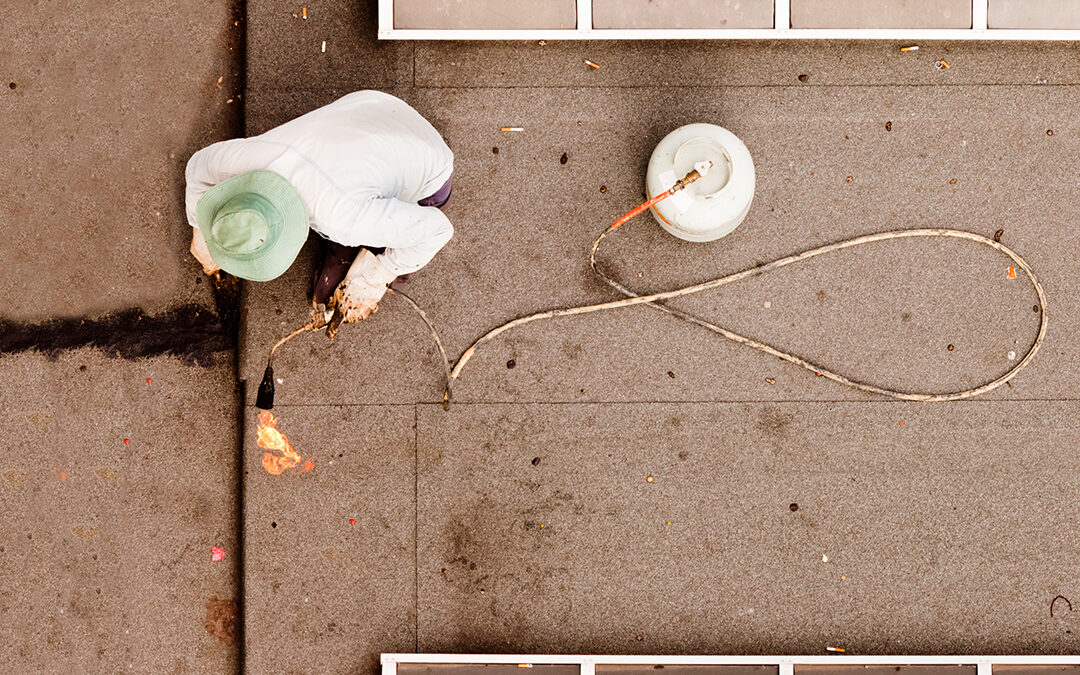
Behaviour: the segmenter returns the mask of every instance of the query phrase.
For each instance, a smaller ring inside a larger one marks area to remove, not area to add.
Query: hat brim
[[[267,281],[278,277],[288,269],[296,258],[307,239],[310,225],[307,208],[302,198],[289,181],[277,173],[266,170],[256,170],[226,179],[208,190],[200,199],[196,207],[196,219],[214,262],[227,272],[241,278],[253,281]],[[282,217],[279,221],[268,223],[270,230],[266,243],[254,252],[243,254],[236,254],[223,249],[209,236],[215,217],[224,204],[238,194],[246,192],[257,193],[269,201]]]

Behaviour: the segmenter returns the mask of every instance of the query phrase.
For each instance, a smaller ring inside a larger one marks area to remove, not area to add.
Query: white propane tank
[[[712,167],[705,176],[652,207],[652,213],[662,227],[675,236],[688,241],[702,242],[715,240],[732,232],[746,216],[754,196],[755,176],[753,161],[747,148],[734,134],[716,124],[695,123],[678,128],[661,140],[650,158],[646,179],[646,193],[651,198],[664,192],[701,162],[712,162]]]

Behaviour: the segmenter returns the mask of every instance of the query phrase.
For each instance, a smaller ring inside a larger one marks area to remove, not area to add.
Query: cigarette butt
[[[942,59],[942,60],[937,61],[936,65],[940,69],[949,69],[950,67],[949,63],[946,61]]]
[[[837,647],[826,647],[826,651],[838,653],[846,653],[846,649]]]
[[[1016,277],[1015,267],[1011,266],[1008,269],[1008,278],[1011,279],[1015,279]]]
[[[586,59],[584,62],[587,65],[595,69],[599,69],[600,68],[599,64],[596,63]]]
[[[326,42],[324,39],[322,42],[321,50],[324,54],[326,51]]]
[[[220,76],[217,81],[217,88],[221,89],[220,88],[222,87],[223,77],[224,76]]]
[[[500,131],[505,132],[522,132],[524,129],[521,127],[501,127]]]
[[[913,51],[917,51],[920,47],[916,45],[911,45],[909,46],[904,46],[900,48],[900,51],[905,52]]]
[[[302,19],[306,20],[307,18],[307,8],[305,5],[301,10],[301,15]]]

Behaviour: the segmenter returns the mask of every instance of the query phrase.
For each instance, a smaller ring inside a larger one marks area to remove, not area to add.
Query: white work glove
[[[349,323],[365,319],[377,310],[378,303],[384,295],[388,285],[398,276],[386,268],[378,258],[367,249],[363,249],[352,264],[345,278],[337,288],[329,303],[330,308],[339,308],[343,314],[344,322]]]
[[[190,252],[202,266],[204,273],[208,275],[213,275],[221,269],[213,260],[210,253],[205,240],[199,228],[193,228],[193,235],[190,247]]]

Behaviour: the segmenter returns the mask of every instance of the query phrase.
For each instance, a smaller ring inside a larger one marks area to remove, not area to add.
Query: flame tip
[[[269,411],[263,410],[258,413],[257,440],[257,445],[267,450],[281,452],[280,456],[271,451],[264,454],[262,460],[263,467],[269,474],[278,475],[300,463],[302,457],[292,446],[285,435],[275,427],[279,420]],[[305,472],[311,469],[305,467]],[[314,465],[309,460],[308,464]]]

